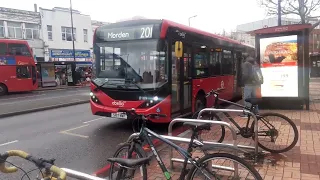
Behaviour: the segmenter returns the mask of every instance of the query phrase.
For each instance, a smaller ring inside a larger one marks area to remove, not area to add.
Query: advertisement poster
[[[261,93],[262,97],[298,97],[298,65],[297,67],[298,56],[297,35],[292,35],[288,36],[284,36],[267,38],[260,39],[260,50],[261,70],[264,78],[264,82],[261,86]]]
[[[0,56],[0,65],[16,65],[16,62],[15,57],[11,56],[7,57],[9,56]]]
[[[55,80],[55,71],[54,64],[42,64],[41,67],[42,83],[42,87],[49,87],[56,86],[57,84]]]

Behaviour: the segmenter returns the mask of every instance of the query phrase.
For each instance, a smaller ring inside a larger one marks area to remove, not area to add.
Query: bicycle
[[[215,99],[214,100],[214,108],[219,109],[219,101],[232,105],[236,106],[254,113],[257,118],[258,122],[262,122],[266,127],[267,125],[268,130],[261,130],[261,127],[258,128],[258,136],[270,136],[271,142],[275,143],[275,142],[279,135],[280,131],[276,129],[274,125],[269,122],[268,117],[277,117],[283,119],[280,122],[281,126],[286,121],[292,129],[292,131],[286,131],[286,133],[290,134],[290,132],[293,132],[293,142],[281,149],[271,149],[262,144],[258,138],[258,146],[267,151],[273,153],[282,153],[290,150],[297,144],[299,133],[298,135],[298,130],[296,126],[292,120],[286,116],[278,113],[268,112],[260,114],[256,112],[255,108],[258,103],[262,100],[258,98],[249,98],[244,100],[250,103],[252,107],[247,107],[240,104],[236,103],[220,98],[219,97],[219,92],[212,90],[206,94],[206,97],[213,95]],[[238,130],[237,135],[240,135],[245,138],[250,138],[254,139],[254,121],[252,122],[249,128],[250,118],[249,114],[245,127],[241,127],[231,116],[228,112],[222,112],[228,119]],[[210,112],[202,116],[197,118],[200,118],[222,121],[220,117],[214,113]],[[224,140],[225,134],[225,127],[221,125],[221,135],[218,141],[220,143]],[[194,114],[197,115],[199,111]]]
[[[120,168],[116,176],[116,180],[119,180],[127,178],[134,178],[134,171],[138,167],[142,168],[142,179],[147,180],[147,173],[146,166],[149,162],[153,155],[156,159],[164,175],[167,180],[171,180],[171,176],[154,146],[149,136],[152,136],[167,144],[172,147],[177,151],[184,157],[184,161],[181,173],[179,179],[184,180],[187,175],[187,179],[193,179],[199,169],[202,176],[203,175],[208,179],[212,179],[211,176],[214,179],[220,179],[218,174],[215,172],[210,172],[212,164],[207,162],[213,159],[218,159],[225,158],[233,161],[237,165],[234,169],[237,178],[241,178],[238,175],[238,165],[244,166],[256,180],[262,180],[262,178],[256,169],[255,169],[249,164],[244,160],[236,156],[231,154],[223,153],[205,154],[205,156],[199,159],[192,158],[192,149],[197,147],[201,147],[204,145],[201,142],[195,143],[198,133],[203,130],[210,130],[210,124],[188,123],[184,123],[184,125],[192,126],[192,135],[189,143],[188,150],[184,149],[147,128],[146,126],[147,118],[150,117],[154,118],[161,117],[165,117],[165,115],[159,114],[151,114],[147,115],[137,114],[134,109],[128,110],[123,109],[119,109],[118,112],[124,112],[135,118],[132,119],[137,119],[142,120],[142,125],[139,134],[126,143],[121,145],[116,152],[113,158],[109,158],[108,161],[111,162],[110,170],[109,179],[114,179],[114,174],[113,169],[117,163],[120,167]],[[150,148],[152,152],[152,156],[148,157],[145,156],[146,153],[143,150],[141,146],[144,141],[146,141]],[[127,159],[122,157],[118,158],[118,152],[123,149],[128,149],[128,155]],[[192,167],[188,173],[187,167],[188,162],[192,163]],[[137,159],[131,159],[134,155],[138,155],[140,157]],[[129,172],[130,175],[126,177],[126,172]],[[130,172],[127,170],[133,170]]]
[[[19,150],[11,150],[4,153],[5,154],[0,154],[0,172],[5,173],[14,173],[20,170],[24,173],[23,174],[21,178],[22,180],[25,176],[26,177],[30,180],[31,180],[30,176],[28,174],[36,170],[39,170],[39,173],[37,175],[36,180],[66,180],[67,176],[72,178],[84,180],[104,180],[104,179],[81,172],[70,169],[64,168],[60,168],[54,165],[54,163],[55,159],[47,159],[34,157],[23,151]],[[30,171],[26,171],[20,167],[9,162],[7,159],[12,156],[16,156],[22,158],[31,162],[34,163],[37,168]],[[11,167],[6,167],[4,163],[8,163],[12,165]],[[44,168],[44,172],[42,172],[43,170]]]
[[[54,180],[66,180],[66,172],[54,165],[54,161],[53,159],[49,160],[34,157],[23,151],[17,150],[10,150],[12,151],[8,151],[0,156],[0,172],[5,173],[14,173],[18,171],[19,168],[23,171],[22,169],[17,166],[13,166],[9,167],[5,166],[5,162],[9,162],[7,160],[8,157],[16,156],[27,160],[34,163],[40,171],[39,175],[38,175],[37,179]],[[29,172],[24,172],[24,174],[21,179],[25,176],[30,180],[30,178],[28,175]],[[44,172],[42,172],[42,169],[44,169]]]

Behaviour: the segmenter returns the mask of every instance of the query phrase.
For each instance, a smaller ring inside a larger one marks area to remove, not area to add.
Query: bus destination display
[[[141,26],[126,28],[107,29],[102,31],[100,35],[99,33],[100,38],[106,41],[118,41],[125,40],[144,39],[149,39],[153,37],[153,25],[144,25],[146,26]]]

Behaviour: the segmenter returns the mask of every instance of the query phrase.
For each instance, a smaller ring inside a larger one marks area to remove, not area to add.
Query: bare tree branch
[[[320,0],[281,0],[281,14],[284,15],[297,15],[301,18],[301,23],[307,23],[309,22],[311,17],[316,18],[320,16],[320,11],[317,10],[320,9]],[[277,15],[278,13],[278,0],[258,0],[258,2],[260,6],[265,8],[267,15]]]
[[[311,27],[311,31],[317,27],[319,24],[320,26],[320,20],[317,20],[319,21],[312,25],[314,26]]]

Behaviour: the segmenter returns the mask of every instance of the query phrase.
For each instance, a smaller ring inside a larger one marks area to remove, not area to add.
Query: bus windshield
[[[97,77],[101,82],[101,79],[107,79],[111,80],[122,79],[129,79],[133,81],[136,85],[129,88],[153,89],[163,85],[167,81],[166,60],[166,53],[163,51],[157,51],[157,45],[159,40],[153,40],[141,40],[129,41],[107,42],[97,43],[95,48],[99,48],[95,52],[97,71]],[[111,83],[104,83],[104,86],[112,87]]]

